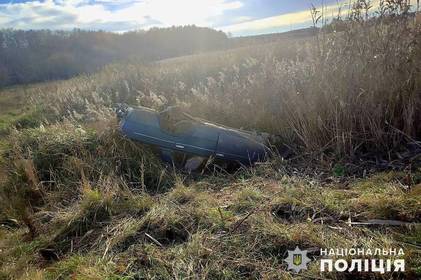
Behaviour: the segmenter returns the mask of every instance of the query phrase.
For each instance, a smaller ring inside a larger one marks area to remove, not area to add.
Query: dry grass
[[[405,275],[411,278],[420,264],[419,250],[411,244],[419,244],[420,227],[350,227],[347,220],[362,221],[373,218],[419,222],[421,218],[420,206],[421,196],[416,190],[409,192],[401,188],[406,172],[380,173],[372,177],[328,184],[288,175],[276,169],[276,165],[264,165],[247,170],[239,170],[236,175],[210,174],[194,179],[177,174],[161,179],[161,183],[171,185],[172,189],[162,188],[160,192],[155,192],[160,172],[151,172],[144,184],[131,185],[126,171],[119,173],[118,169],[130,163],[130,170],[138,170],[141,166],[141,156],[148,156],[147,162],[155,162],[154,155],[129,152],[118,134],[74,133],[77,128],[67,123],[41,128],[14,132],[15,150],[10,156],[32,163],[25,168],[13,170],[10,187],[3,188],[3,202],[8,201],[9,209],[18,210],[16,201],[20,201],[22,209],[30,210],[34,232],[32,238],[24,228],[6,233],[1,245],[0,262],[5,275],[23,279],[37,276],[49,279],[105,279],[135,279],[139,278],[184,279],[190,277],[209,279],[247,279],[254,278],[287,279],[296,277],[285,269],[286,250],[299,246],[303,248],[346,247],[404,247],[409,267],[414,268]],[[309,270],[300,277],[318,277],[318,254],[312,254],[313,261]],[[41,190],[37,201],[31,192],[36,185]],[[339,273],[323,276],[334,279],[344,279]],[[154,165],[144,170],[145,174],[158,168]],[[376,275],[380,279],[388,279],[389,275]],[[419,169],[413,176],[414,180],[419,176]],[[54,178],[54,182],[46,181],[47,177]],[[73,168],[68,167],[67,161],[71,161]],[[6,213],[23,220],[11,212]],[[117,158],[113,162],[108,157]],[[40,253],[49,250],[47,255]]]
[[[274,44],[209,55],[200,55],[148,65],[116,65],[107,67],[98,74],[76,78],[69,81],[53,83],[41,89],[33,88],[34,97],[39,92],[38,100],[48,107],[48,111],[59,118],[66,118],[77,121],[93,121],[111,117],[114,103],[121,102],[161,109],[168,105],[178,104],[186,108],[191,114],[236,127],[261,130],[279,135],[282,143],[287,144],[298,154],[323,152],[331,158],[342,158],[355,159],[363,156],[373,159],[390,161],[406,151],[405,144],[414,142],[420,135],[420,127],[417,120],[421,118],[420,108],[419,81],[420,74],[417,65],[421,55],[419,47],[419,26],[415,26],[412,19],[397,18],[392,22],[379,20],[376,24],[361,22],[351,23],[345,31],[325,34],[299,42],[289,42],[287,46]]]
[[[341,32],[320,34],[316,37],[284,46],[275,44],[170,60],[150,65],[112,65],[93,75],[17,89],[14,94],[33,97],[29,104],[35,112],[24,125],[19,125],[21,114],[5,120],[1,169],[5,175],[0,182],[0,218],[16,218],[22,227],[15,229],[0,228],[0,279],[307,279],[311,278],[350,279],[356,275],[334,273],[320,274],[318,253],[312,253],[310,269],[298,275],[288,272],[284,260],[288,250],[298,245],[302,248],[362,247],[367,248],[404,247],[408,271],[399,275],[369,274],[369,279],[416,278],[420,276],[420,227],[361,227],[348,225],[349,221],[364,221],[368,219],[394,219],[415,223],[421,221],[421,170],[410,144],[420,137],[420,55],[420,30],[409,18],[397,17],[392,20],[352,22]],[[164,166],[149,148],[122,138],[115,129],[113,106],[117,101],[160,109],[171,104],[179,104],[192,114],[232,126],[262,130],[281,135],[280,141],[297,155],[310,156],[321,166],[328,166],[329,182],[285,171],[278,156],[270,162],[233,173],[215,171],[193,177]],[[403,166],[413,164],[403,170],[345,179],[342,162],[374,157],[379,163],[399,158]],[[406,162],[406,153],[414,158]],[[0,114],[10,116],[14,110]]]

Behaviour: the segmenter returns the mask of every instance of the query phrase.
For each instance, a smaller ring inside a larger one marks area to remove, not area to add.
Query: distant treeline
[[[220,49],[226,47],[229,39],[225,33],[208,28],[192,26],[184,26],[182,27],[160,28],[153,28],[148,31],[139,31],[120,34],[101,31],[84,31],[80,30],[66,31],[57,31],[43,30],[39,31],[5,30],[0,30],[0,86],[38,82],[42,81],[68,78],[81,73],[90,73],[105,65],[118,60],[137,60],[146,62],[205,51]]]

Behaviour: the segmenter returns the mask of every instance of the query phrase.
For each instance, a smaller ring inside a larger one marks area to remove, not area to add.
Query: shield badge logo
[[[285,261],[288,265],[288,270],[293,270],[297,273],[298,273],[302,270],[308,269],[307,268],[308,264],[311,260],[310,259],[307,255],[307,250],[301,250],[298,246],[292,251],[288,250],[288,256],[285,260]]]
[[[302,261],[302,254],[294,254],[293,257],[293,264],[297,266],[301,265]]]

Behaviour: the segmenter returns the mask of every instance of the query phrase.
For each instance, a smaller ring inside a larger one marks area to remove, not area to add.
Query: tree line
[[[172,57],[225,48],[228,43],[228,38],[225,33],[211,29],[193,26],[188,26],[164,28],[153,28],[147,31],[134,31],[121,34],[102,31],[85,31],[76,29],[72,31],[31,30],[27,31],[10,29],[0,30],[0,86],[31,83],[59,79],[65,79],[83,73],[92,73],[107,64],[124,60],[148,62]]]

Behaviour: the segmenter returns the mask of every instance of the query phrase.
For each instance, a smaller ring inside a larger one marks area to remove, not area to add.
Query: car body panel
[[[232,160],[239,161],[244,164],[253,163],[260,160],[264,160],[266,156],[266,147],[255,139],[250,135],[241,132],[235,131],[230,131],[222,130],[219,136],[218,143],[216,151],[216,156],[219,158],[223,158],[227,160]]]
[[[235,161],[243,164],[248,165],[260,160],[265,160],[267,155],[268,150],[262,138],[250,132],[226,127],[193,118],[180,121],[174,125],[174,131],[169,131],[165,130],[160,117],[160,113],[144,107],[137,108],[128,108],[120,122],[120,128],[123,134],[129,138],[143,143],[157,146],[163,151],[165,151],[164,159],[168,160],[171,151],[177,151],[206,158],[211,157],[228,161]]]

